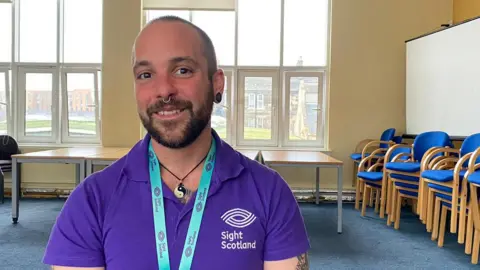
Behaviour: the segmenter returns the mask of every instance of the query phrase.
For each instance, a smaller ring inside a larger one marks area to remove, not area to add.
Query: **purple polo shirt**
[[[192,263],[192,269],[209,269],[249,270],[262,269],[264,261],[287,259],[307,252],[310,246],[305,227],[299,208],[290,188],[278,173],[240,154],[219,138],[215,131],[212,132],[217,143],[217,155],[211,185]],[[147,136],[136,144],[127,155],[103,170],[88,177],[72,192],[59,215],[51,233],[44,257],[44,264],[77,267],[104,267],[115,270],[126,269],[158,269],[147,152],[150,138]],[[190,220],[195,196],[184,206],[176,199],[172,191],[164,184],[164,200],[168,243],[171,269],[178,269]]]

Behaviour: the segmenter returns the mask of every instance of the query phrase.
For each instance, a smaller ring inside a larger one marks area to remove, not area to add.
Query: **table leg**
[[[337,231],[338,233],[342,233],[342,221],[342,204],[343,184],[343,166],[341,165],[339,166],[338,167],[338,172],[337,191],[337,206],[338,210],[337,227]]]
[[[93,170],[93,165],[91,160],[87,159],[86,162],[86,170],[85,168],[86,173],[86,177],[90,176],[92,174]]]
[[[318,206],[319,202],[319,197],[320,189],[319,191],[320,177],[320,168],[318,167],[316,167],[316,203]]]
[[[12,158],[12,184],[11,188],[12,200],[12,220],[15,225],[18,221],[19,213],[19,207],[20,185],[20,171],[21,169],[20,164],[16,158]]]
[[[79,183],[85,179],[85,161],[83,160],[76,164],[76,185],[81,184]]]

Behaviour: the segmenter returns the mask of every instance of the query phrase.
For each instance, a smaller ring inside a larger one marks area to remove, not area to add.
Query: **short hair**
[[[146,26],[159,22],[179,22],[190,26],[199,34],[203,48],[203,53],[207,61],[208,73],[208,77],[211,82],[213,80],[213,76],[218,69],[217,62],[216,52],[212,41],[205,31],[196,25],[185,19],[172,15],[165,15],[167,16],[162,16],[154,19],[149,22]]]

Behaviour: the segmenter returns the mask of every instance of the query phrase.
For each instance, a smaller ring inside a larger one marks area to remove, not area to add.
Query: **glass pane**
[[[211,122],[212,127],[218,134],[223,140],[227,139],[227,124],[228,120],[227,115],[227,109],[228,91],[229,91],[228,86],[227,78],[225,75],[225,88],[221,103],[219,104],[215,103],[214,105]]]
[[[221,66],[230,65],[234,65],[235,37],[235,13],[228,11],[193,11],[192,22],[198,26],[207,33],[212,41],[216,51],[217,59],[217,64]]]
[[[146,23],[147,23],[156,18],[163,16],[171,15],[179,17],[184,19],[190,21],[190,12],[186,10],[147,10],[146,13]]]
[[[245,84],[245,91],[244,126],[244,139],[249,140],[270,140],[272,137],[271,129],[272,109],[272,105],[273,79],[270,77],[245,77],[244,86]]]
[[[290,82],[290,106],[289,110],[290,114],[289,119],[289,140],[317,140],[317,135],[318,112],[316,109],[320,107],[318,103],[319,87],[318,77],[291,77]]]
[[[49,73],[26,73],[26,102],[25,135],[28,136],[52,136],[52,92],[53,76]]]
[[[64,57],[63,61],[67,63],[102,63],[102,0],[65,0],[64,12]],[[88,19],[85,19],[85,14],[88,14]]]
[[[20,62],[56,62],[57,56],[57,0],[45,0],[41,1],[37,0],[21,0],[20,5]]]
[[[284,42],[284,54],[283,65],[288,66],[322,66],[326,65],[327,53],[328,21],[328,0],[285,0]],[[315,26],[313,30],[311,26]]]
[[[68,73],[67,78],[68,112],[68,128],[69,136],[96,136],[96,125],[95,108],[96,104],[95,99],[95,79],[94,74]]]
[[[12,58],[11,59],[12,45],[12,12],[10,3],[0,3],[0,58],[0,62],[11,62]]]
[[[280,0],[243,0],[238,3],[238,65],[263,66],[278,66],[280,62],[280,47],[281,5]]]
[[[0,72],[0,135],[4,135],[7,134],[7,103],[8,105],[7,96],[7,87],[6,82],[7,84],[6,76],[6,72]]]

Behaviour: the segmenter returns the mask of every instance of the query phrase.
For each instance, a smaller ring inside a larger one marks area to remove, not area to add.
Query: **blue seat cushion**
[[[418,193],[416,192],[409,191],[405,190],[399,190],[400,193],[411,196],[416,197],[418,197]]]
[[[382,186],[374,183],[368,182],[364,182],[367,184],[365,185],[371,186],[377,188],[382,188]]]
[[[428,187],[431,188],[441,191],[445,192],[450,193],[453,191],[452,188],[432,183],[428,183]]]
[[[454,171],[452,170],[427,170],[422,172],[421,177],[424,178],[440,182],[448,182],[453,181],[454,175]],[[466,172],[466,170],[461,170],[459,174],[460,175],[460,179],[464,179],[463,178]]]
[[[419,177],[412,176],[399,174],[393,173],[391,173],[390,176],[392,178],[403,180],[415,182],[419,182]]]
[[[419,172],[421,166],[419,162],[388,162],[385,166],[386,169],[393,170],[403,172],[408,172],[412,173]]]
[[[448,195],[441,193],[436,193],[436,196],[446,200],[451,201],[452,199],[452,197]]]
[[[357,174],[358,177],[366,180],[373,181],[381,181],[383,177],[383,172],[370,172],[362,171]]]
[[[480,185],[480,171],[477,171],[469,175],[468,180],[469,182]]]
[[[362,154],[360,153],[352,153],[350,157],[352,160],[359,161],[361,160]],[[374,156],[381,157],[382,157],[386,154],[382,153],[379,153]],[[371,153],[366,153],[365,156],[366,157],[370,156]]]

